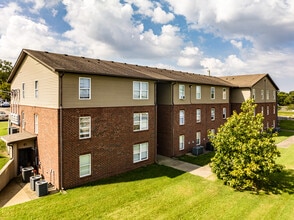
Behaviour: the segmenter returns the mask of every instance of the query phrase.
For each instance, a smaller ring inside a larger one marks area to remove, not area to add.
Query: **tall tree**
[[[242,104],[240,113],[238,115],[235,111],[232,116],[228,119],[226,123],[220,127],[217,134],[211,137],[212,144],[215,146],[216,152],[211,164],[212,170],[216,173],[218,178],[223,180],[225,184],[229,185],[236,189],[241,190],[247,189],[252,190],[259,190],[266,184],[269,182],[269,174],[283,170],[282,166],[275,163],[275,159],[281,155],[277,148],[273,138],[275,134],[271,132],[263,130],[263,115],[259,113],[255,115],[255,109],[256,105],[253,99],[249,99]]]
[[[10,100],[10,84],[7,83],[7,80],[11,72],[12,68],[12,63],[8,61],[0,59],[0,95],[3,100]]]

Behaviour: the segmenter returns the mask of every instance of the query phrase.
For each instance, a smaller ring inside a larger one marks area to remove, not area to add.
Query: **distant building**
[[[15,177],[20,171],[19,167],[34,166],[47,180],[58,188],[70,188],[103,178],[121,173],[156,162],[156,155],[177,156],[187,153],[196,145],[204,145],[209,141],[207,135],[208,130],[216,132],[218,127],[224,123],[234,109],[237,109],[244,100],[253,96],[253,91],[261,93],[260,80],[266,80],[267,86],[264,90],[264,104],[260,97],[255,97],[257,102],[262,106],[271,127],[276,117],[276,100],[273,96],[278,88],[267,74],[262,75],[257,82],[247,86],[240,85],[235,81],[228,78],[221,78],[128,64],[53,53],[23,49],[9,77],[12,91],[11,104],[10,135],[2,137],[10,150],[10,154],[14,161],[14,171]],[[267,99],[270,92],[272,97]]]

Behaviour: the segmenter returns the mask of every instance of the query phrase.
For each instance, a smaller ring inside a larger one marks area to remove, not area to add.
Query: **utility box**
[[[30,178],[33,174],[33,169],[35,168],[31,167],[25,167],[21,169],[22,173],[22,181],[28,183],[26,182],[30,182]]]
[[[36,191],[36,195],[39,197],[44,196],[48,194],[48,182],[44,180],[38,180],[40,181],[36,181],[35,185]]]
[[[36,190],[35,183],[40,180],[41,180],[42,176],[40,175],[34,175],[36,176],[31,176],[30,179],[30,186],[31,190],[35,191]]]
[[[204,153],[204,147],[202,146],[196,146],[192,148],[192,154],[197,156]]]

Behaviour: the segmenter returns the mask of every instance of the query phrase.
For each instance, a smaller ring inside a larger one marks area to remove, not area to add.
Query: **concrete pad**
[[[291,145],[294,144],[294,136],[290,136],[290,137],[283,141],[277,144],[277,146],[283,148],[287,148]]]

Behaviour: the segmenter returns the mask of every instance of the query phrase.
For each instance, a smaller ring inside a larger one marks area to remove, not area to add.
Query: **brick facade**
[[[155,106],[146,106],[144,107],[95,108],[65,109],[62,110],[63,120],[63,136],[62,140],[63,146],[63,151],[62,155],[63,161],[63,188],[70,188],[103,178],[111,176],[131,170],[147,164],[155,163],[156,147]],[[138,112],[148,112],[149,118],[149,129],[146,131],[133,132],[133,114]],[[142,161],[137,163],[133,163],[133,144],[148,142],[149,149],[148,152],[148,160]],[[92,164],[92,175],[81,178],[79,176],[79,156],[84,154],[91,154]],[[87,139],[79,139],[79,116],[91,116],[91,138]]]

